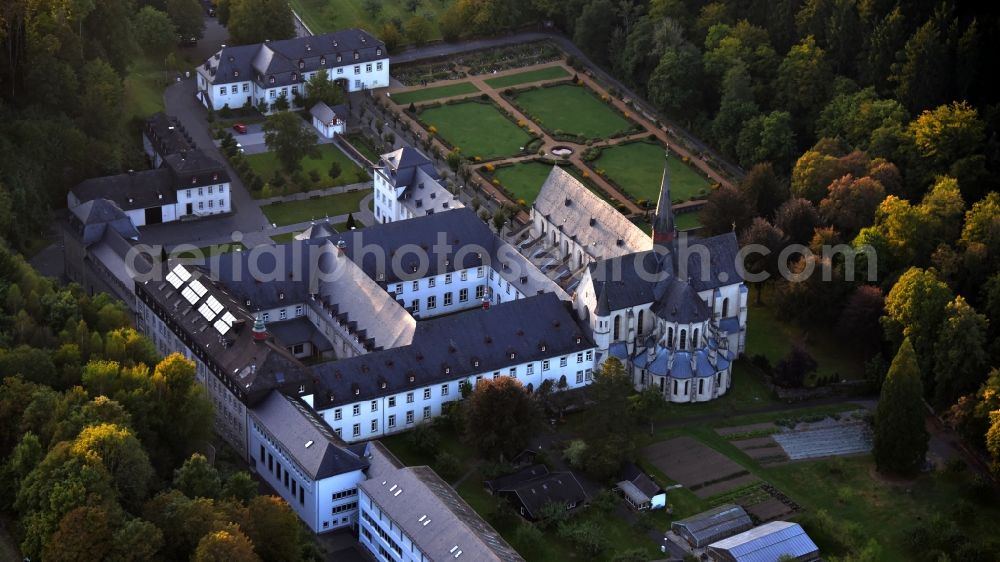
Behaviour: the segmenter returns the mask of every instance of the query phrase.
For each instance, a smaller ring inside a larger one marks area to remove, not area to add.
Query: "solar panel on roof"
[[[198,280],[195,280],[190,282],[188,286],[193,289],[196,294],[200,297],[204,295],[207,291],[204,285]]]
[[[224,309],[222,304],[217,300],[215,296],[209,296],[206,302],[213,311],[213,312],[217,314]]]
[[[178,264],[173,268],[172,273],[176,275],[183,282],[187,281],[191,276],[190,272],[185,269],[182,265]]]
[[[201,305],[198,310],[205,319],[210,322],[214,319],[217,313],[211,309],[207,302]]]
[[[193,305],[199,300],[199,296],[195,292],[189,285],[182,290],[182,295],[189,303]]]
[[[175,289],[180,287],[183,282],[178,276],[171,272],[166,277],[167,280]]]
[[[234,315],[227,311],[223,316],[223,320],[231,327],[236,321],[236,319]]]
[[[219,335],[225,335],[229,331],[230,327],[223,319],[218,319],[214,324],[215,329],[221,334]]]

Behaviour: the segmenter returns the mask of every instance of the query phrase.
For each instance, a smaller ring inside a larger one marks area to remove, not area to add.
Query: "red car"
[[[237,132],[241,134],[246,134],[247,132],[247,128],[246,124],[238,123],[233,125],[233,129]]]

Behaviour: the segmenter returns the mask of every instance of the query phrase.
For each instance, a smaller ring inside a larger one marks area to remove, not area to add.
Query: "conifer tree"
[[[883,385],[875,417],[874,448],[875,461],[879,471],[887,472],[912,473],[919,469],[927,451],[929,436],[926,429],[920,372],[912,345],[907,337],[903,342],[896,354]]]

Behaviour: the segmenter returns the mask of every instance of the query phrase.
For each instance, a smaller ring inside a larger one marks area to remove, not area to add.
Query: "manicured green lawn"
[[[751,287],[749,296],[748,327],[746,350],[747,354],[762,354],[774,365],[791,350],[794,341],[804,342],[806,350],[816,359],[819,365],[814,377],[825,377],[836,374],[842,379],[859,379],[863,377],[864,358],[858,354],[840,344],[827,326],[814,326],[807,333],[797,324],[785,322],[776,317],[772,308],[768,306],[767,290],[765,288],[764,305],[757,305],[757,287]]]
[[[319,152],[319,158],[306,157],[301,162],[302,172],[308,177],[310,170],[316,170],[320,175],[321,179],[312,189],[318,189],[360,182],[360,176],[366,173],[333,144],[323,144],[318,146]],[[251,167],[263,180],[268,181],[273,177],[275,173],[281,171],[281,165],[273,151],[245,156]],[[334,160],[340,165],[341,173],[334,179],[329,178],[329,170]]]
[[[631,128],[631,123],[598,98],[587,88],[570,84],[561,84],[556,86],[544,87],[519,93],[513,98],[531,117],[536,123],[550,131],[561,131],[594,139],[605,138],[614,134]]]
[[[477,156],[487,159],[517,154],[532,137],[501,113],[497,107],[491,104],[470,101],[456,104],[448,104],[419,111],[419,116],[426,124],[436,127],[440,135],[452,145],[460,148],[462,155],[469,157]]]
[[[502,186],[512,192],[516,199],[523,199],[529,207],[534,201],[540,191],[542,185],[552,170],[552,165],[535,161],[529,161],[499,168],[495,171],[495,177],[500,181]]]
[[[373,163],[377,164],[380,158],[380,156],[377,151],[371,140],[362,134],[360,133],[348,133],[341,137],[345,140],[359,152]]]
[[[396,104],[403,105],[422,102],[436,99],[473,93],[479,91],[478,87],[469,82],[459,82],[442,86],[427,88],[401,93],[392,94],[391,98]]]
[[[397,19],[404,22],[415,14],[408,10],[406,0],[378,0],[379,11],[373,18],[365,8],[366,0],[290,0],[290,5],[302,18],[314,34],[324,33],[358,27],[376,33],[383,23],[390,22]],[[440,39],[441,36],[436,23],[440,14],[450,7],[454,0],[425,0],[420,3],[416,13],[420,15],[429,14],[430,18],[432,34],[429,39]]]
[[[569,76],[568,72],[561,66],[553,66],[538,69],[485,80],[488,85],[496,89],[500,89],[517,85],[534,82],[542,80],[548,80],[562,78]]]
[[[677,229],[681,231],[695,229],[701,227],[698,214],[697,212],[689,212],[685,213],[675,214],[675,224]]]
[[[299,223],[321,218],[342,215],[358,211],[362,199],[369,194],[372,190],[360,190],[317,198],[277,203],[264,206],[260,208],[270,222],[279,226]]]
[[[184,251],[180,251],[176,248],[171,252],[172,257],[186,259],[196,259],[212,257],[236,251],[237,252],[243,251],[247,248],[241,243],[232,243],[228,244],[217,244],[199,248],[196,250],[185,249]]]
[[[275,244],[282,244],[293,241],[295,236],[300,232],[294,232],[283,233],[285,234],[271,235],[270,237]]]
[[[602,150],[600,155],[592,164],[593,168],[605,171],[608,177],[633,196],[655,202],[658,197],[663,174],[664,148],[658,144],[647,142],[635,142],[615,146]],[[710,183],[698,170],[686,164],[678,157],[672,154],[669,160],[671,195],[673,201],[680,202],[695,198],[700,198],[707,195]]]

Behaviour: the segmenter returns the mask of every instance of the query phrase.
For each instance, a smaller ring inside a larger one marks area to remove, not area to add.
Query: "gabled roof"
[[[158,112],[146,120],[143,133],[148,139],[153,148],[161,157],[170,154],[182,151],[195,149],[195,145],[188,135],[180,121],[175,117]]]
[[[319,480],[340,474],[368,468],[368,462],[347,449],[345,444],[332,433],[327,426],[310,412],[307,405],[298,400],[286,396],[277,391],[273,391],[249,410],[250,415],[259,422],[274,439],[277,446],[286,451],[295,462],[314,480]]]
[[[484,482],[487,486],[495,491],[509,490],[518,485],[542,476],[549,474],[548,468],[543,464],[535,464],[517,471],[513,473],[498,477],[490,481]]]
[[[311,225],[305,230],[293,236],[295,240],[311,240],[327,238],[334,234],[334,230],[325,222],[319,222]]]
[[[99,199],[106,199],[111,201],[122,210],[135,210],[177,203],[174,177],[170,170],[163,168],[153,170],[147,170],[87,179],[75,186],[72,190],[77,199],[83,202]]]
[[[785,521],[773,521],[752,529],[708,545],[709,552],[726,555],[726,559],[738,562],[773,562],[784,556],[789,556],[795,560],[806,561],[818,559],[819,549],[799,524]]]
[[[587,253],[598,259],[616,257],[652,248],[651,238],[617,210],[592,192],[569,173],[559,166],[553,166],[533,205],[533,212],[545,218],[564,233],[586,249]]]
[[[391,185],[395,187],[415,187],[414,183],[418,179],[417,170],[421,170],[431,178],[437,180],[439,176],[432,162],[417,150],[410,147],[404,147],[381,155],[380,164],[384,169]]]
[[[331,123],[337,119],[337,118],[346,119],[347,113],[346,107],[342,105],[337,105],[332,108],[325,103],[320,101],[310,109],[310,115],[320,120],[322,123],[327,124]]]
[[[523,562],[523,558],[445,482],[430,468],[422,466],[383,471],[381,476],[361,482],[359,486],[413,543],[427,559],[436,561],[453,560],[512,562]]]
[[[97,198],[80,204],[70,210],[72,214],[71,222],[75,227],[84,245],[88,245],[100,241],[109,227],[124,238],[131,239],[136,239],[140,235],[130,218],[112,201],[102,198]]]
[[[588,496],[572,472],[553,472],[508,487],[495,490],[499,493],[507,493],[515,495],[531,519],[536,519],[541,516],[542,510],[548,503],[554,503],[565,506],[578,505],[587,500]]]
[[[593,344],[576,321],[567,304],[553,294],[548,293],[492,306],[487,310],[479,308],[452,315],[417,322],[411,344],[317,365],[313,368],[326,394],[318,392],[315,403],[318,409],[400,392],[507,368],[512,365],[580,352],[592,348]]]
[[[634,463],[625,463],[622,470],[621,477],[623,481],[629,481],[637,488],[646,495],[651,498],[663,492],[662,488],[645,473],[640,470]]]

